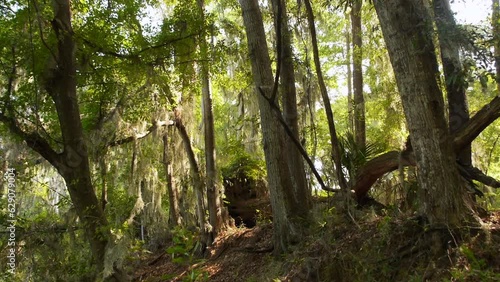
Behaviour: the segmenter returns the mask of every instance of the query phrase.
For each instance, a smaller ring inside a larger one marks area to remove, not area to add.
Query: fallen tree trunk
[[[401,152],[395,151],[391,151],[383,154],[369,161],[358,170],[357,177],[351,189],[354,190],[355,196],[358,202],[365,198],[371,187],[379,178],[388,173],[397,169],[400,165],[404,166],[415,165],[412,148],[410,147]],[[455,152],[458,152],[471,143],[483,130],[500,117],[500,97],[496,96],[490,103],[486,105],[471,118],[453,137],[453,144]],[[481,178],[476,180],[480,181]]]
[[[367,194],[374,183],[385,174],[398,169],[400,163],[404,166],[415,165],[414,160],[410,160],[410,154],[413,152],[409,150],[404,152],[392,151],[383,154],[369,161],[362,167],[358,170],[356,181],[351,189],[355,191],[357,201],[360,202]]]

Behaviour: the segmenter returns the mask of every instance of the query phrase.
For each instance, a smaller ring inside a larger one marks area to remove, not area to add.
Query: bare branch
[[[47,43],[43,35],[42,21],[38,6],[36,0],[33,0],[33,4],[36,12],[37,17],[37,21],[40,34],[40,37],[43,44],[51,54],[51,55],[56,62],[58,61],[58,59],[54,52]]]

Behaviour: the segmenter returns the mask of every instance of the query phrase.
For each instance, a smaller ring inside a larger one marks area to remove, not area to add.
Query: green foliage
[[[78,103],[91,157],[91,166],[97,167],[97,158],[108,141],[130,136],[140,130],[145,121],[169,118],[168,113],[180,103],[185,107],[184,112],[197,155],[203,155],[200,132],[194,130],[201,119],[198,69],[200,59],[209,60],[216,132],[217,161],[223,177],[255,181],[264,179],[266,174],[260,137],[259,110],[253,84],[240,8],[237,1],[209,1],[203,21],[196,1],[80,0],[72,2],[72,22],[76,46]],[[319,39],[320,56],[329,92],[334,96],[333,105],[338,132],[348,132],[341,139],[343,165],[349,172],[350,178],[354,177],[359,167],[382,150],[401,146],[407,136],[400,99],[375,12],[371,5],[363,5],[364,42],[363,56],[368,146],[360,149],[355,143],[348,124],[347,98],[344,92],[346,57],[344,53],[345,32],[350,26],[343,13],[332,10],[327,0],[324,5],[314,5]],[[58,153],[63,151],[58,116],[53,102],[43,86],[54,67],[53,54],[56,49],[56,37],[50,25],[54,15],[50,1],[30,1],[6,0],[0,6],[0,109],[2,114],[16,118],[23,130],[40,133]],[[77,223],[69,197],[43,180],[55,173],[37,169],[38,155],[34,157],[23,149],[15,161],[8,162],[21,172],[17,181],[27,187],[19,193],[22,213],[18,218],[20,240],[26,243],[20,250],[19,280],[52,281],[77,281],[93,270],[89,268],[90,253],[82,228]],[[310,40],[301,4],[288,2],[291,25],[300,121],[307,150],[329,182],[333,170],[326,118],[319,97],[312,67]],[[107,162],[108,200],[106,215],[115,234],[133,236],[133,229],[123,224],[130,215],[136,199],[136,179],[130,181],[132,145],[109,149]],[[496,95],[489,62],[486,57],[491,43],[487,30],[468,27],[472,40],[482,44],[475,52],[467,42],[465,67],[469,78],[468,98],[473,114]],[[167,203],[163,193],[165,184],[158,140],[156,136],[139,141],[135,178],[161,179],[151,184],[157,200]],[[491,176],[500,178],[500,122],[496,121],[484,131],[473,143],[475,163]],[[196,249],[197,237],[186,229],[175,229],[174,244],[166,250],[178,264],[193,263],[192,249]],[[193,191],[189,187],[184,156],[176,138],[172,139],[175,184],[183,187],[184,212],[192,208]],[[456,279],[490,279],[483,262],[465,249],[463,253],[475,271],[470,274],[459,268],[454,275]],[[263,6],[270,47],[275,44],[270,10]],[[202,34],[207,40],[212,36],[207,59],[200,53],[199,43]],[[185,279],[190,282],[206,279],[206,274],[194,268]],[[19,137],[5,146],[7,154],[20,150],[22,141]],[[488,193],[494,201],[487,203],[489,208],[500,208],[500,194],[496,191]],[[390,218],[383,218],[378,225],[381,232],[391,233]],[[151,9],[158,10],[159,22],[145,23]],[[96,168],[92,178],[98,193],[102,179]],[[336,211],[329,210],[320,224],[322,231]],[[0,142],[4,150],[7,128],[2,124]],[[109,116],[116,109],[117,119],[109,123]],[[0,222],[5,222],[6,214],[4,208],[0,212]],[[107,121],[106,131],[98,129],[103,121]],[[364,265],[356,265],[353,269],[362,273]],[[157,215],[164,211],[148,205]],[[60,193],[58,202],[54,203],[54,192]],[[95,130],[102,140],[93,140]],[[366,253],[351,256],[356,260]],[[12,77],[14,87],[8,92]],[[1,206],[5,207],[5,199],[0,199]],[[63,228],[69,228],[67,232],[58,232]],[[312,140],[315,133],[319,140]]]
[[[171,255],[173,263],[181,264],[192,263],[194,256],[193,252],[196,246],[197,242],[197,236],[193,233],[186,229],[177,227],[172,231],[172,241],[173,245],[167,248],[166,252]]]
[[[177,264],[184,265],[191,265],[198,261],[195,256],[194,252],[197,247],[197,244],[199,244],[199,239],[197,235],[190,231],[181,227],[177,227],[172,230],[172,245],[166,249],[167,254],[171,255],[172,261]],[[198,268],[191,268],[185,276],[183,276],[182,281],[190,282],[199,281],[208,281],[208,273],[205,271]],[[173,278],[171,274],[163,277],[165,279],[169,279]]]
[[[16,251],[17,257],[16,280],[4,280],[7,281],[80,281],[80,279],[90,279],[89,274],[94,272],[89,263],[91,259],[91,254],[89,250],[83,228],[75,223],[64,222],[64,220],[56,214],[46,210],[35,217],[18,218],[16,226],[16,242],[19,244]],[[0,252],[3,260],[5,252],[9,247],[2,244],[0,247]],[[2,239],[1,242],[7,242],[7,240]]]
[[[343,153],[341,157],[342,165],[348,170],[350,179],[354,178],[359,168],[363,165],[369,160],[379,154],[383,152],[383,151],[378,144],[367,142],[365,147],[360,147],[357,143],[353,134],[348,131],[345,135],[340,137],[339,142],[340,148]]]
[[[450,281],[500,281],[500,274],[491,269],[487,262],[483,259],[478,259],[474,253],[471,249],[464,245],[465,246],[461,246],[459,250],[461,254],[465,259],[465,261],[461,263],[465,265],[452,268],[451,273],[453,278],[454,279]]]
[[[255,158],[248,154],[249,153],[241,152],[237,155],[235,155],[233,160],[226,166],[221,168],[222,175],[224,179],[232,179],[236,178],[241,179],[247,179],[253,181],[264,179],[265,175],[265,165],[263,161]]]
[[[108,200],[109,202],[106,207],[106,212],[110,223],[114,226],[119,228],[123,227],[128,228],[127,226],[122,226],[122,223],[128,218],[136,200],[136,196],[132,196],[127,194],[127,192],[121,189],[115,189],[109,189],[108,194]]]

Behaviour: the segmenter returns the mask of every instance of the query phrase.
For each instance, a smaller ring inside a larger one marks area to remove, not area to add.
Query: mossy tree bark
[[[458,131],[469,119],[469,112],[466,94],[466,81],[460,58],[459,47],[454,40],[459,34],[451,8],[448,0],[434,0],[433,5],[436,25],[438,32],[439,44],[445,80],[446,91],[448,95],[449,129],[452,134]],[[457,155],[458,160],[464,165],[468,166],[472,166],[471,151],[471,146],[469,145],[464,148]]]
[[[299,134],[297,103],[297,94],[295,84],[295,70],[292,49],[291,34],[288,23],[288,19],[286,5],[285,1],[281,0],[273,0],[273,6],[276,23],[275,27],[280,29],[281,43],[281,55],[280,90],[284,120],[297,140],[300,140]],[[298,149],[291,139],[287,135],[286,140],[287,159],[293,184],[294,194],[294,198],[297,207],[301,209],[302,214],[306,217],[309,212],[311,205],[311,194],[307,186],[304,164],[302,157]]]
[[[430,15],[423,0],[375,0],[374,4],[380,22],[402,100],[406,119],[409,129],[418,170],[418,179],[423,212],[428,218],[431,225],[443,225],[453,227],[461,226],[469,211],[464,200],[466,193],[455,162],[456,156],[452,146],[453,140],[449,134],[445,118],[443,97],[439,85],[439,74],[434,45],[432,39],[432,23]]]
[[[259,104],[263,144],[266,162],[268,183],[272,208],[274,233],[273,237],[274,249],[274,254],[280,254],[289,250],[289,247],[300,239],[301,216],[294,200],[290,171],[287,164],[285,132],[279,123],[268,100],[271,96],[274,82],[273,77],[261,12],[257,0],[239,0],[241,7],[247,36],[249,52],[252,68],[253,79]]]

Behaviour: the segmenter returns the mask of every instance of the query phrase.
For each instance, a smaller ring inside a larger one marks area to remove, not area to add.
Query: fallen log
[[[405,166],[416,166],[411,146],[407,146],[402,152],[394,151],[387,152],[372,159],[364,164],[358,171],[355,181],[351,187],[355,194],[357,201],[360,202],[367,194],[375,182],[384,175],[397,169],[400,165]],[[483,130],[500,117],[500,96],[496,96],[491,102],[486,105],[479,111],[467,122],[463,126],[453,137],[453,145],[456,153],[471,143]],[[479,181],[488,179],[485,184],[495,184],[499,181],[494,182],[491,178],[478,177],[472,178]],[[476,170],[476,175],[478,175]]]

